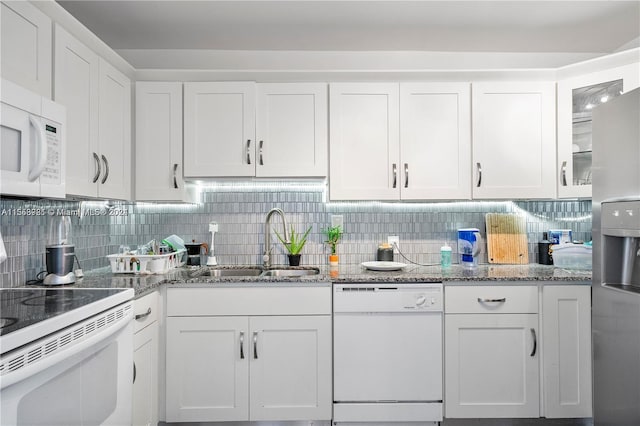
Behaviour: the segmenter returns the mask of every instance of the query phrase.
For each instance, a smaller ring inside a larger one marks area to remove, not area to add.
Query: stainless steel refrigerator
[[[594,109],[593,114],[593,169],[593,271],[592,294],[594,425],[599,426],[640,425],[640,88],[620,96]]]

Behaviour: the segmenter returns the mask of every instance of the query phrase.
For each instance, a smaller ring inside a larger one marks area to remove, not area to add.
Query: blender
[[[71,221],[69,216],[58,216],[53,218],[49,225],[46,249],[46,264],[47,274],[43,280],[43,284],[48,285],[62,285],[75,283],[76,279],[73,269],[75,254],[75,247],[71,242]]]

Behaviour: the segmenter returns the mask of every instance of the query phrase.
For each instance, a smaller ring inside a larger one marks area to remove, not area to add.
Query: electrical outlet
[[[331,226],[333,227],[340,226],[343,232],[344,232],[344,226],[343,215],[332,215],[331,218]]]
[[[388,236],[387,238],[387,242],[393,246],[395,255],[396,254],[398,254],[399,246],[399,236]]]

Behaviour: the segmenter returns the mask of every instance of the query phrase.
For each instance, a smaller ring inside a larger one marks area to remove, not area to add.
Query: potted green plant
[[[292,224],[291,229],[289,235],[289,242],[285,241],[282,237],[278,232],[274,230],[277,237],[283,245],[284,245],[288,252],[289,266],[300,266],[301,252],[303,248],[306,243],[308,235],[312,228],[311,226],[307,229],[305,233],[301,235],[297,234]]]
[[[329,257],[329,263],[332,265],[338,265],[339,259],[336,251],[338,242],[343,234],[342,227],[340,226],[333,226],[326,229],[325,233],[327,237],[326,243],[331,247],[331,253]]]

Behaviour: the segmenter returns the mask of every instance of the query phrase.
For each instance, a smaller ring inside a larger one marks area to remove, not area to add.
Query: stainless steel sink
[[[297,269],[291,269],[279,268],[264,270],[259,267],[241,267],[239,268],[224,268],[220,269],[208,268],[202,268],[190,274],[192,278],[201,277],[297,277],[315,275],[319,274],[319,268]]]
[[[241,277],[245,276],[252,277],[256,277],[260,275],[264,270],[257,268],[238,268],[236,269],[209,269],[198,275],[200,276],[221,277]]]
[[[260,276],[267,277],[296,277],[314,275],[319,275],[319,269],[315,268],[311,269],[270,269],[263,272]]]

